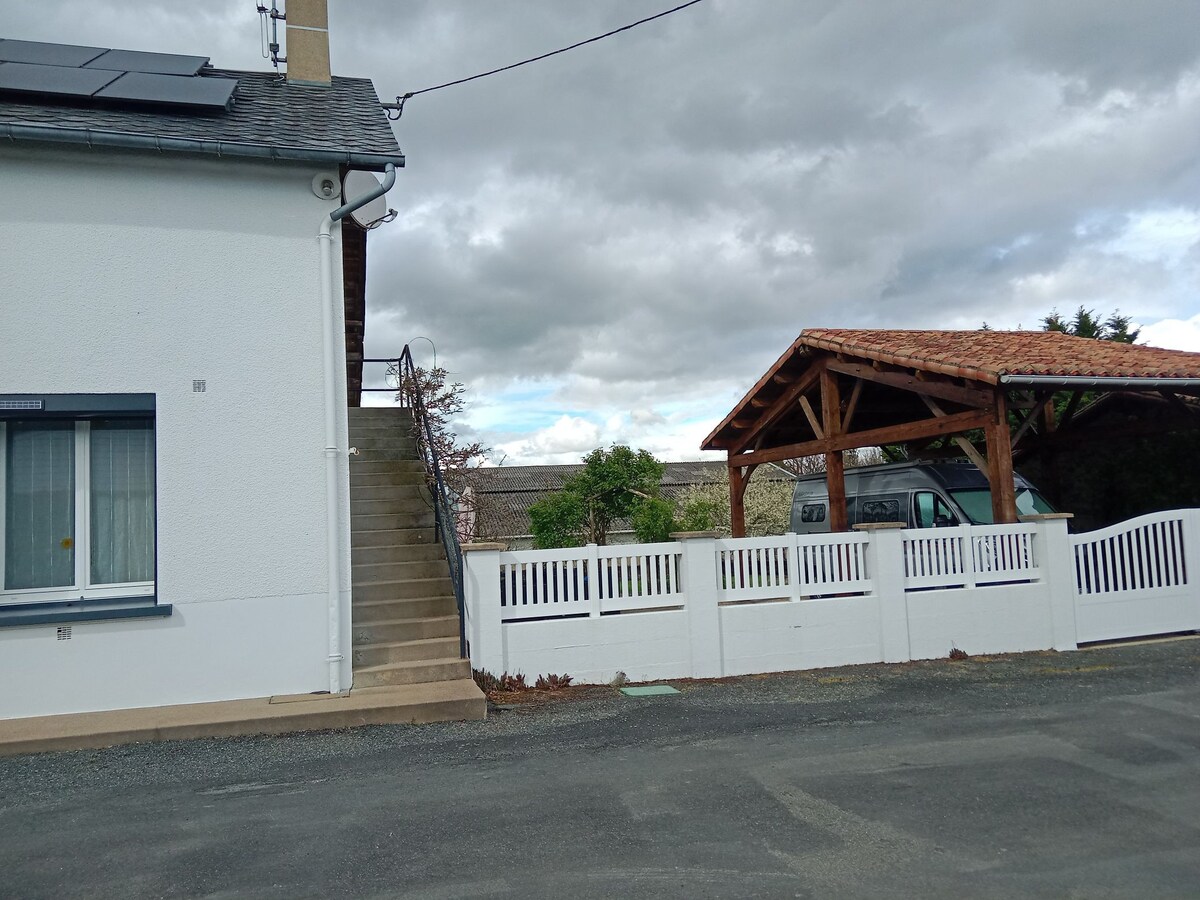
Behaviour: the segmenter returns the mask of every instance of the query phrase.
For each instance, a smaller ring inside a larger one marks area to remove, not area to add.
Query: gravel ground
[[[0,897],[327,896],[421,897],[790,896],[1200,896],[1200,639],[1180,640],[1080,651],[864,666],[697,682],[673,681],[680,695],[634,699],[603,686],[572,689],[561,698],[491,711],[486,722],[377,727],[289,736],[192,741],[0,759]]]

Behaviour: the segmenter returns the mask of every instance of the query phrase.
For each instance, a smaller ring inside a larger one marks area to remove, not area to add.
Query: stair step
[[[455,657],[449,658],[408,661],[354,669],[354,684],[356,688],[374,687],[388,685],[402,685],[451,680],[471,677],[469,661]]]
[[[391,418],[379,417],[370,417],[366,418],[349,418],[348,423],[350,434],[377,433],[392,433],[412,436],[416,430],[411,419],[396,417]]]
[[[368,485],[364,487],[350,487],[350,505],[365,503],[398,503],[418,501],[424,503],[430,502],[430,492],[423,482],[413,485]]]
[[[366,424],[399,423],[405,421],[412,422],[412,416],[410,410],[400,407],[362,407],[348,409],[348,420],[351,425]]]
[[[385,463],[390,464],[419,461],[420,457],[414,447],[404,448],[387,448],[359,447],[352,442],[350,446],[355,446],[359,453],[354,460],[366,463]]]
[[[446,559],[418,560],[408,561],[368,563],[352,562],[352,586],[372,584],[383,582],[408,581],[419,579],[449,579],[449,569]]]
[[[397,419],[396,421],[388,421],[382,420],[350,421],[349,428],[350,434],[369,437],[386,436],[393,434],[411,439],[416,435],[416,429],[410,421]]]
[[[407,431],[384,429],[371,429],[358,431],[350,430],[349,437],[351,444],[361,450],[368,449],[394,448],[399,449],[415,449],[416,445],[415,440],[411,433]]]
[[[352,622],[365,624],[382,621],[394,621],[406,619],[415,619],[455,614],[457,611],[456,600],[453,595],[430,595],[413,597],[364,600],[356,599],[352,604]]]
[[[354,646],[382,643],[411,641],[425,639],[453,637],[457,642],[460,629],[458,614],[374,621],[367,623],[354,622],[351,632]]]
[[[441,543],[406,544],[393,541],[383,546],[352,548],[352,564],[355,568],[385,564],[427,562],[440,561],[445,566],[445,554]]]
[[[418,660],[455,658],[459,655],[460,643],[457,634],[431,638],[375,643],[367,643],[353,646],[353,664],[355,668]]]
[[[433,515],[433,506],[429,501],[416,498],[404,500],[351,500],[350,505],[350,516],[419,516],[427,513]]]
[[[351,501],[395,500],[414,499],[428,499],[430,494],[422,476],[417,480],[399,484],[369,485],[352,485],[351,492]]]
[[[351,588],[354,601],[370,602],[419,598],[454,596],[453,586],[447,574],[440,577],[381,581],[356,584]]]
[[[351,456],[350,467],[352,483],[355,478],[366,475],[417,472],[423,473],[426,469],[423,460],[416,458],[394,459],[378,459],[368,460],[360,456]]]
[[[440,547],[440,541],[436,529],[431,527],[424,527],[352,531],[352,550],[394,547],[424,547],[432,544]]]
[[[380,514],[360,514],[352,512],[351,519],[352,533],[363,531],[423,529],[427,528],[432,529],[435,523],[434,512],[427,508],[423,511],[403,512]]]
[[[368,417],[366,418],[353,418],[348,421],[349,427],[352,433],[396,433],[412,435],[415,431],[413,419],[400,417]]]
[[[429,494],[422,475],[407,483],[398,483],[374,485],[357,485],[352,483],[350,493],[351,502],[418,499],[428,498]]]
[[[402,465],[413,465],[412,470],[389,471],[362,473],[357,472],[351,469],[351,485],[352,497],[354,491],[361,488],[375,488],[402,485],[425,485],[425,479],[424,466],[416,460]]]

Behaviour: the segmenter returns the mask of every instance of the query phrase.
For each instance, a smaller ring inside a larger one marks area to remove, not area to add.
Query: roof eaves
[[[168,137],[86,128],[72,128],[14,123],[0,123],[0,137],[11,142],[30,142],[55,143],[98,148],[128,149],[279,161],[312,162],[347,165],[351,167],[379,171],[389,164],[403,168],[405,160],[403,153],[388,154],[370,153],[347,150],[334,150],[225,141],[209,141],[187,138]]]
[[[1119,376],[1012,374],[1005,374],[1000,377],[1000,383],[1024,386],[1091,388],[1109,390],[1127,389],[1132,390],[1152,390],[1193,389],[1200,388],[1200,378],[1170,377]]]
[[[741,411],[770,381],[794,356],[807,353],[807,348],[802,344],[803,332],[776,361],[767,371],[747,392],[731,411],[709,434],[703,441],[700,450],[717,450],[725,448],[717,447],[713,443],[722,431],[729,426]]]

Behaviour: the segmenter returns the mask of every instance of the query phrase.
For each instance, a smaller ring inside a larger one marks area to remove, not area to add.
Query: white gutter
[[[339,512],[339,451],[337,446],[338,378],[335,327],[337,319],[332,281],[333,261],[332,226],[351,212],[384,194],[394,185],[396,176],[394,164],[387,163],[383,184],[359,198],[349,201],[322,219],[318,233],[320,265],[321,314],[323,338],[324,405],[327,574],[329,693],[341,693],[341,606],[342,559],[339,540],[340,531]]]
[[[1084,388],[1144,390],[1200,389],[1200,378],[1158,378],[1070,376],[1027,375],[1000,375],[1000,383],[1021,386],[1053,386]]]

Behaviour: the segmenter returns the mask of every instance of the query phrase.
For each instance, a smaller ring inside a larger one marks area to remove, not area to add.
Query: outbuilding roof
[[[1137,378],[1200,378],[1200,354],[1154,347],[1091,339],[1053,331],[1013,331],[867,330],[815,328],[803,331],[794,345],[829,350],[939,374],[997,384],[1014,375],[1066,377]]]
[[[565,480],[585,469],[581,464],[486,467],[470,470],[468,479],[473,495],[474,539],[510,539],[530,536],[531,530],[528,507],[548,494],[561,489]],[[677,499],[689,486],[720,482],[726,477],[725,461],[664,462],[659,494],[668,499]],[[764,469],[759,477],[763,480],[791,481],[793,476],[781,469]],[[624,519],[613,525],[613,532],[628,531],[633,527]]]
[[[917,389],[920,375],[966,380],[966,387],[987,390],[1038,385],[1045,388],[1154,390],[1165,389],[1194,393],[1200,390],[1200,353],[1196,353],[1078,337],[1059,332],[1031,331],[868,330],[815,328],[804,330],[702,443],[701,449],[724,449],[754,428],[746,426],[767,411],[777,419],[773,405],[787,394],[787,386],[801,381],[819,357],[835,357],[867,366],[896,367],[908,373],[911,389]],[[925,406],[913,395],[890,393],[885,399],[877,389],[864,393],[861,418],[883,426],[926,414]],[[790,416],[793,428],[777,427],[771,439],[785,444],[812,436],[804,417]]]
[[[212,113],[100,101],[96,98],[76,100],[30,94],[0,98],[0,140],[149,149],[162,152],[316,162],[379,170],[389,163],[401,167],[405,161],[370,79],[334,76],[329,87],[294,84],[271,72],[248,72],[204,66],[194,78],[236,81],[230,108]]]

